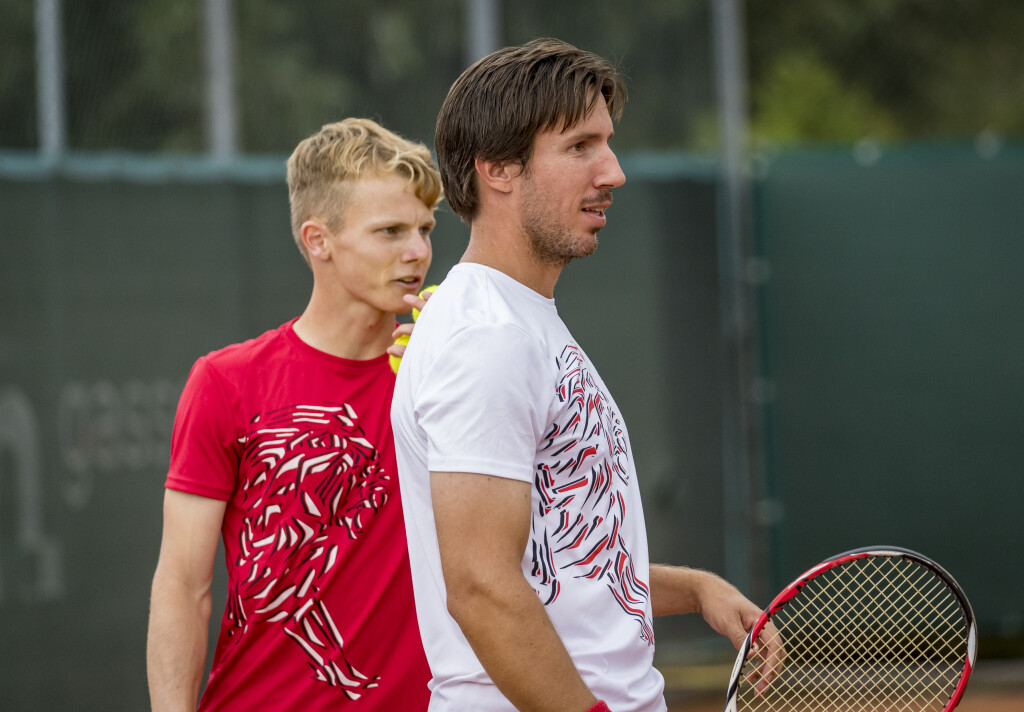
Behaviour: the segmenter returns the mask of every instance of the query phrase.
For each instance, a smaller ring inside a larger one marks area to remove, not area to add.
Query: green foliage
[[[201,79],[202,48],[199,4],[190,0],[135,0],[129,3],[97,2],[64,2],[64,29],[66,68],[66,92],[69,144],[76,149],[99,149],[120,148],[143,151],[198,150],[204,149],[202,103],[205,89]]]
[[[33,0],[4,0],[0,5],[0,147],[25,148],[34,148],[37,142],[36,124],[37,120],[35,90],[35,46]]]
[[[891,122],[897,135],[910,139],[973,136],[986,129],[1010,135],[1024,135],[1024,6],[1019,0],[866,0],[851,2],[834,0],[747,0],[747,21],[753,124],[775,129],[786,122],[780,116],[781,73],[797,71],[792,65],[802,56],[805,72],[812,74],[811,59],[827,70],[839,84],[855,96],[848,101],[861,107],[862,134],[880,131],[876,121]],[[836,132],[796,133],[800,140],[848,140],[850,126],[835,123]],[[807,109],[796,97],[792,109],[797,115]],[[789,123],[814,128],[795,115]]]
[[[1024,2],[1011,0],[745,0],[751,124],[755,140],[779,143],[850,142],[869,135],[886,140],[973,136],[983,131],[1006,136],[1024,136]],[[285,152],[320,125],[347,115],[367,115],[408,136],[431,143],[434,119],[448,88],[466,63],[466,0],[302,0],[235,0],[237,95],[241,149],[247,152]],[[204,109],[206,99],[203,0],[63,0],[68,137],[71,148],[153,151],[202,151],[206,147]],[[610,58],[628,75],[630,98],[615,138],[619,150],[718,150],[711,0],[498,0],[503,45],[554,35]],[[34,0],[5,0],[0,3],[0,148],[33,148],[37,143]]]
[[[368,116],[409,137],[432,143],[434,119],[449,85],[462,69],[461,0],[436,0],[430,3],[353,0],[340,4],[331,0],[308,0],[298,3],[275,0],[250,0],[236,5],[238,11],[239,99],[244,150],[262,152],[290,151],[296,141],[326,123],[351,115]]]
[[[504,2],[505,42],[515,44],[540,36],[554,36],[610,59],[627,77],[629,96],[622,119],[616,128],[615,147],[621,150],[651,149],[672,150],[686,149],[702,115],[714,109],[715,101],[710,5],[708,0],[645,0],[641,2],[623,2],[619,0],[516,0]]]
[[[241,123],[240,131],[245,151],[282,151],[323,124],[344,116],[352,110],[356,89],[343,72],[317,62],[316,45],[303,37],[303,13],[275,0],[252,0],[237,5],[238,102]]]
[[[794,144],[804,142],[853,142],[868,135],[880,139],[894,139],[900,134],[895,120],[875,102],[867,91],[843,82],[840,76],[813,54],[795,51],[777,56],[770,70],[755,88],[754,102],[758,109],[750,126],[753,143]]]

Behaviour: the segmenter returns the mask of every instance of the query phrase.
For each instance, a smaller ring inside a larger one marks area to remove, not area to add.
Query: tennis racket
[[[860,549],[837,555],[808,570],[785,588],[760,615],[739,650],[728,688],[726,712],[948,712],[957,707],[974,667],[977,649],[977,634],[973,611],[961,587],[941,566],[919,553],[889,546]]]

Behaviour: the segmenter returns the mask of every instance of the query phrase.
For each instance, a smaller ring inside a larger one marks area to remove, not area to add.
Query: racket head
[[[951,712],[958,705],[976,662],[977,630],[973,611],[963,589],[943,567],[918,552],[896,546],[875,546],[851,550],[829,558],[799,576],[786,586],[760,615],[740,647],[728,686],[726,712],[783,712],[824,709],[834,712],[859,711]],[[788,657],[770,685],[759,694],[756,689],[758,671],[764,672],[766,664],[755,644],[762,635],[778,635]]]

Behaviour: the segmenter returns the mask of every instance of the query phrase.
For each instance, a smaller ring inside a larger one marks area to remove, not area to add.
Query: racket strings
[[[959,680],[966,654],[966,632],[959,602],[942,580],[926,567],[901,557],[869,557],[842,564],[807,581],[798,595],[770,618],[786,651],[785,662],[771,686],[760,695],[755,688],[757,673],[769,663],[757,653],[746,661],[740,683],[738,709],[753,712],[787,712],[793,710],[820,710],[824,712],[922,712],[943,710]]]

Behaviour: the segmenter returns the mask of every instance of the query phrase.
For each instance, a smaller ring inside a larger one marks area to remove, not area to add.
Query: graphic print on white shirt
[[[559,402],[565,405],[562,422],[553,422],[540,445],[534,483],[540,504],[531,521],[532,576],[542,601],[547,605],[556,601],[561,591],[560,577],[584,578],[603,581],[623,612],[636,620],[640,628],[640,637],[650,645],[654,642],[652,626],[646,614],[650,593],[648,585],[636,575],[631,555],[620,532],[627,511],[624,495],[629,485],[627,445],[622,420],[590,372],[578,346],[569,343],[556,360],[559,375],[556,389]]]

